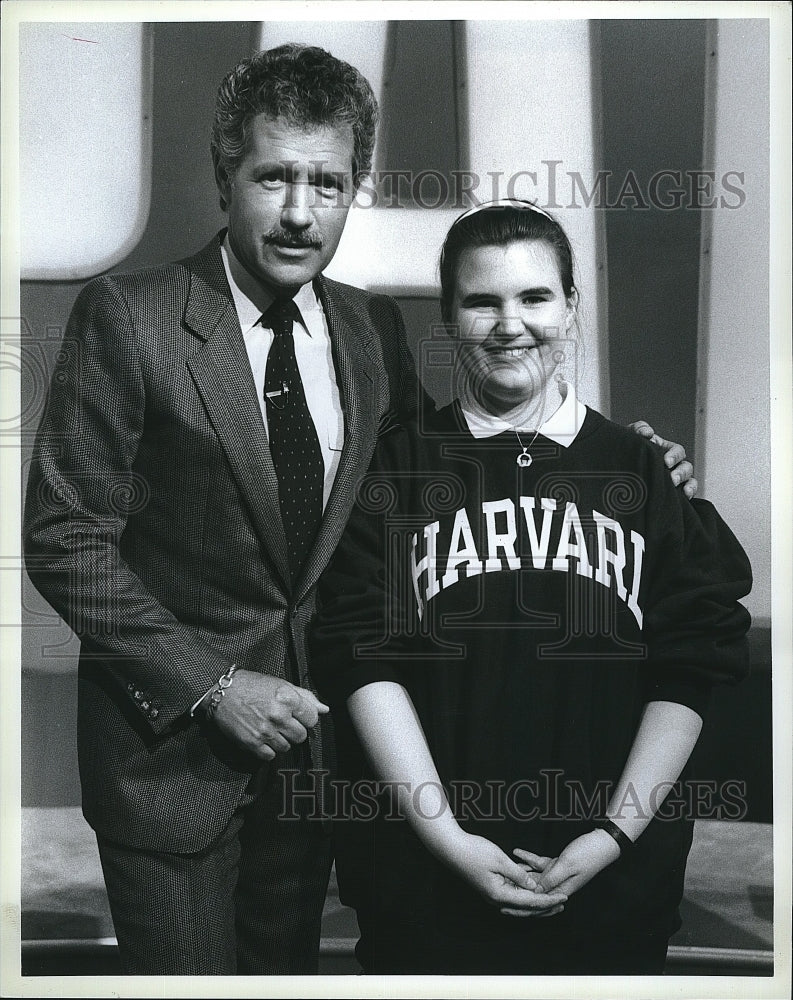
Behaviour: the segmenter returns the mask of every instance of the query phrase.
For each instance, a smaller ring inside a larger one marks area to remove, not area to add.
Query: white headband
[[[556,222],[550,214],[532,202],[516,199],[503,198],[477,205],[467,210],[463,213],[454,221],[453,226],[459,223],[463,220],[483,210],[492,208],[507,207],[524,210],[529,210],[537,213],[543,216],[552,222]]]

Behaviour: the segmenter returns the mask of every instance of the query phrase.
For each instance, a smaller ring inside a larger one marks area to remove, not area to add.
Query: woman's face
[[[575,317],[575,296],[568,302],[563,290],[556,256],[551,246],[543,240],[513,242],[506,246],[473,247],[463,251],[459,262],[452,305],[452,320],[459,330],[459,359],[468,387],[480,404],[492,413],[504,414],[532,400],[540,403],[546,386],[567,347],[567,335]]]

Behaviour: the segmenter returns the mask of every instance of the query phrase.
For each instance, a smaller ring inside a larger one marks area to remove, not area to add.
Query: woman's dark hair
[[[368,82],[355,67],[338,59],[319,47],[288,43],[269,50],[264,50],[241,62],[227,74],[218,89],[212,129],[211,148],[214,161],[232,175],[246,152],[250,122],[261,113],[302,127],[350,125],[353,135],[352,171],[355,187],[371,168],[378,113],[377,101]]]
[[[448,232],[440,255],[441,311],[444,322],[450,323],[457,271],[463,252],[471,248],[485,246],[507,246],[516,242],[535,240],[543,241],[550,245],[556,256],[564,295],[568,300],[575,291],[573,256],[569,241],[560,223],[530,203],[513,202],[508,204],[494,204],[471,210],[456,221]]]

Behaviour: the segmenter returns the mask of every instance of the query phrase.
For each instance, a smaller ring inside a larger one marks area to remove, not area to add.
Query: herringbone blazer
[[[259,762],[224,738],[211,724],[189,715],[190,708],[232,663],[311,686],[305,636],[315,609],[315,585],[343,532],[359,478],[367,470],[381,423],[413,405],[416,383],[399,310],[393,300],[319,277],[317,289],[328,320],[345,417],[345,441],[335,482],[316,542],[294,587],[290,586],[286,543],[277,497],[277,482],[244,343],[220,256],[221,232],[201,253],[173,265],[95,279],[81,291],[71,315],[34,451],[25,506],[25,550],[28,573],[39,590],[80,637],[78,743],[84,814],[96,831],[121,843],[146,849],[190,852],[202,849],[222,831]],[[324,763],[319,726],[312,739],[312,764]],[[288,670],[288,649],[299,676]]]

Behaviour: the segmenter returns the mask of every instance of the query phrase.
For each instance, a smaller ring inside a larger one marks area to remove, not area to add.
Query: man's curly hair
[[[245,154],[251,121],[260,113],[300,127],[335,126],[351,125],[354,143],[352,163],[353,181],[357,189],[361,179],[371,168],[378,113],[377,101],[368,82],[356,68],[316,46],[288,43],[272,49],[262,51],[239,63],[223,80],[217,93],[211,140],[212,157],[231,176]]]

